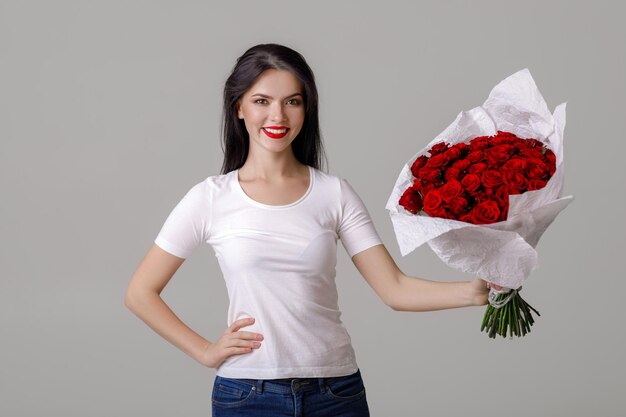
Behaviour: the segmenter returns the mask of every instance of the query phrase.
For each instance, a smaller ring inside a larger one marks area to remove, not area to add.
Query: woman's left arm
[[[385,303],[395,311],[408,311],[421,312],[471,306],[487,305],[489,289],[487,287],[487,282],[477,277],[470,281],[442,282],[406,276],[398,267],[383,244],[379,244],[358,253],[352,257],[352,261],[363,277]]]

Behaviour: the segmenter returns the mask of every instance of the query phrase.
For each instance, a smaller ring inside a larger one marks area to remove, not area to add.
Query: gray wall
[[[218,172],[222,161],[219,133],[222,86],[237,57],[254,43],[280,42],[302,52],[315,72],[319,87],[322,131],[332,174],[348,178],[365,202],[390,253],[406,274],[437,280],[466,280],[472,277],[445,266],[426,245],[401,258],[385,203],[404,162],[451,123],[459,112],[482,104],[493,86],[519,69],[529,68],[551,111],[561,102],[568,102],[564,145],[567,174],[564,195],[574,194],[576,199],[557,219],[539,242],[540,266],[525,283],[522,295],[543,314],[525,338],[491,340],[479,328],[484,306],[422,313],[395,312],[387,308],[364,281],[340,244],[337,279],[343,318],[353,340],[373,416],[497,416],[506,411],[507,416],[615,416],[626,409],[626,400],[619,388],[625,371],[622,297],[626,288],[620,257],[624,249],[624,158],[625,62],[623,8],[618,2],[597,2],[592,6],[566,1],[343,2],[231,1],[218,4],[196,1],[0,1],[0,263],[0,416],[207,416],[215,370],[203,367],[153,332],[123,305],[123,295],[131,275],[148,249],[170,210],[192,184]],[[225,330],[228,300],[225,285],[211,248],[206,245],[185,262],[162,296],[182,320],[211,341]]]

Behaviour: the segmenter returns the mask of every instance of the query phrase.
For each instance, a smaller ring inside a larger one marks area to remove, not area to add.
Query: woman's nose
[[[282,105],[278,104],[274,106],[273,107],[271,111],[271,120],[276,121],[282,121],[284,118],[284,109]]]

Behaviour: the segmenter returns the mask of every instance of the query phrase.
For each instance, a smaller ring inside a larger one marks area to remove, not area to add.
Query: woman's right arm
[[[197,361],[208,367],[216,368],[228,357],[235,354],[249,353],[253,348],[260,348],[260,339],[258,334],[250,332],[236,331],[242,327],[253,323],[244,318],[233,323],[216,343],[212,343],[195,332],[179,319],[159,295],[185,259],[175,256],[164,250],[157,245],[153,244],[133,275],[126,291],[124,302],[127,307],[157,333],[178,348]]]

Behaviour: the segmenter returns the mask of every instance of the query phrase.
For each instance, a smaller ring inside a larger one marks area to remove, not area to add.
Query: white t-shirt
[[[252,199],[245,193],[238,180],[238,170],[209,177],[192,187],[170,213],[155,240],[156,244],[173,255],[186,259],[203,241],[212,246],[224,277],[230,301],[226,326],[241,318],[254,317],[256,322],[240,330],[262,333],[264,337],[260,348],[227,358],[215,371],[221,377],[260,379],[345,376],[356,372],[358,368],[350,337],[341,320],[336,284],[337,238],[350,256],[382,242],[361,199],[346,180],[309,166],[310,182],[306,194],[291,204],[278,206],[263,204]]]

